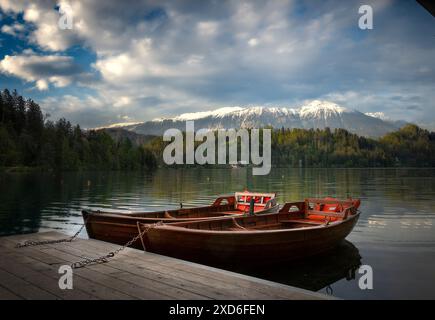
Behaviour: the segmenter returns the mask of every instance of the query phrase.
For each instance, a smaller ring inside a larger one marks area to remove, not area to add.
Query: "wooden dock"
[[[61,265],[66,265],[87,258],[96,258],[120,247],[116,245],[92,239],[77,239],[71,242],[20,248],[15,248],[16,244],[28,240],[48,240],[65,238],[65,235],[57,232],[39,233],[4,237],[0,237],[0,299],[120,299],[124,300],[137,299],[279,299],[331,299],[328,296],[289,286],[164,256],[127,248],[106,263],[90,265],[73,271],[73,290],[60,289],[58,283],[61,276],[58,271]]]

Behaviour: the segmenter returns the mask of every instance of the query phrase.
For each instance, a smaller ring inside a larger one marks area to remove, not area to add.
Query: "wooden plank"
[[[74,269],[74,281],[78,276],[93,283],[100,293],[97,294],[103,299],[129,299],[127,300],[136,299],[163,299],[166,297],[162,294],[155,294],[152,292],[144,292],[143,289],[138,286],[107,275],[97,270],[88,268]],[[33,253],[31,253],[34,257],[38,257],[43,260],[47,256],[55,254],[57,258],[63,259],[62,264],[69,264],[74,256],[58,252],[54,249],[48,248],[44,249],[42,248],[40,252],[39,249],[33,249]]]
[[[188,294],[181,292],[178,290],[172,290],[175,294],[170,298],[184,298],[182,299],[204,298],[199,295],[195,294]],[[88,251],[84,251],[82,247],[84,246],[80,242],[80,248],[76,252],[76,256],[69,260],[68,262],[72,262],[74,261],[83,259],[83,253]],[[102,242],[101,242],[104,246],[104,251],[101,251],[105,253],[111,250],[118,248],[118,246]],[[163,287],[156,288],[162,292],[168,293],[172,289],[174,289],[170,286],[166,285]],[[66,244],[57,244],[51,247],[58,249],[63,247],[61,246]],[[46,251],[49,246],[42,246],[40,250]],[[167,282],[171,282],[172,287],[174,281],[169,277]],[[107,265],[103,265],[101,270],[105,270],[106,266]],[[105,272],[108,273],[113,273],[113,269]],[[146,286],[148,290],[152,285],[150,287],[150,282]],[[69,248],[68,248],[66,253],[71,253]],[[88,256],[92,255],[92,253],[88,252]],[[125,269],[125,265],[119,267]],[[150,279],[149,280],[154,282],[156,280]],[[59,256],[60,255],[56,254],[58,260]],[[114,269],[119,272],[120,269]],[[162,296],[160,293],[160,299]],[[70,258],[72,257],[67,257]]]
[[[217,269],[209,267],[211,271],[204,272],[204,271],[197,267],[202,265],[200,265],[168,257],[147,253],[137,256],[137,250],[131,249],[126,249],[127,253],[129,252],[133,253],[133,257],[135,261],[139,258],[146,256],[148,261],[147,265],[158,264],[160,269],[166,265],[174,266],[174,264],[182,268],[176,268],[184,272],[195,274],[200,270],[204,277],[201,281],[210,282],[210,279],[215,279],[220,282],[225,282],[233,284],[235,283],[235,278],[227,275],[230,274],[234,274],[227,271],[223,271],[220,273],[216,273]],[[262,285],[258,286],[256,283],[257,278],[248,277],[250,281],[245,278],[237,280],[237,287],[245,286],[249,288],[251,292],[253,288],[259,289],[261,291],[267,292],[269,296],[273,296],[270,289],[272,289]],[[307,296],[311,297],[320,298],[322,295],[317,295],[307,291],[303,291],[300,289],[293,288],[291,296],[294,298],[294,290],[301,297]],[[292,287],[284,286],[287,287],[282,292],[283,296],[287,298],[289,297],[289,288]],[[92,240],[88,245],[93,245],[100,244],[103,242]],[[149,261],[150,255],[151,255],[157,258]],[[252,279],[256,280],[252,281]]]
[[[327,296],[300,289],[189,262],[133,249],[127,248],[107,263],[94,265],[74,270],[74,287],[79,292],[74,295],[67,293],[60,293],[57,284],[58,278],[57,269],[62,264],[68,264],[84,258],[84,256],[97,257],[119,248],[119,246],[92,239],[78,239],[71,242],[16,249],[16,243],[29,239],[35,240],[64,238],[66,236],[55,232],[23,235],[0,238],[0,253],[5,262],[0,262],[0,279],[7,279],[4,283],[0,281],[0,297],[31,298],[39,295],[34,291],[43,288],[46,296],[48,293],[52,298],[71,299],[82,297],[105,299],[166,299],[170,298],[181,299],[319,299]],[[11,292],[10,285],[20,292]],[[25,290],[23,282],[31,289]],[[28,276],[20,276],[24,271]],[[23,289],[25,294],[20,293]]]
[[[345,216],[345,212],[336,212],[322,211],[314,210],[310,210],[305,214],[310,215],[319,215],[327,217],[331,217],[342,218]]]
[[[112,267],[121,271],[128,271],[132,275],[139,276],[161,281],[171,286],[181,289],[190,291],[202,296],[215,299],[233,299],[242,298],[264,299],[271,298],[276,299],[283,298],[270,293],[263,293],[254,291],[250,288],[242,287],[233,282],[229,283],[203,276],[199,276],[193,273],[175,269],[170,266],[162,264],[156,265],[149,263],[138,262],[137,257],[131,257],[126,255],[120,254],[119,259],[115,258],[110,260],[110,262],[104,265]],[[86,249],[68,248],[68,252],[76,249],[78,253],[85,251],[88,255],[96,256],[103,254],[99,249],[90,250],[90,246],[86,246]]]
[[[147,281],[143,285],[139,285],[139,281],[145,282],[145,278],[136,278],[135,281],[125,281],[126,279],[117,277],[115,273],[120,271],[120,269],[113,268],[105,264],[101,264],[96,267],[91,267],[76,269],[74,271],[74,275],[80,275],[99,283],[103,284],[130,295],[136,298],[147,299],[171,299],[180,298],[189,299],[202,298],[198,295],[178,290],[174,290],[170,285],[166,285],[156,284],[156,281],[152,279],[146,279]],[[65,244],[57,244],[52,246],[34,247],[31,249],[40,251],[39,257],[40,255],[41,259],[46,259],[41,255],[54,256],[58,259],[62,260],[61,264],[69,264],[73,262],[84,258],[83,253],[87,252],[81,249],[73,253],[67,249],[65,251]],[[18,249],[21,250],[27,250],[31,248]],[[172,296],[168,294],[172,292]]]
[[[175,287],[173,283],[166,283],[157,280],[151,276],[145,277],[143,272],[131,273],[131,269],[128,264],[123,261],[118,269],[112,266],[112,260],[109,263],[99,264],[88,266],[84,268],[74,269],[74,272],[80,274],[87,273],[89,270],[97,272],[112,285],[119,290],[124,289],[122,291],[141,299],[192,299],[205,298],[200,295],[193,292]],[[73,252],[72,248],[52,248],[42,249],[45,253],[64,256],[68,262],[73,262],[84,259],[80,254],[88,251],[81,249]],[[130,276],[126,278],[118,276],[120,271],[126,273],[130,273]],[[140,275],[136,277],[135,275]]]
[[[185,279],[180,280],[174,275],[172,268],[166,268],[163,273],[160,266],[156,269],[149,269],[142,264],[137,265],[132,263],[134,259],[125,259],[125,255],[120,253],[117,258],[111,259],[110,263],[91,266],[87,268],[99,268],[100,271],[110,273],[125,271],[131,274],[130,277],[138,276],[148,280],[147,288],[151,288],[155,287],[156,290],[160,290],[168,294],[173,292],[172,298],[180,298],[180,297],[192,299],[205,298],[222,298],[225,296],[220,292],[211,293],[210,287],[205,284],[207,279],[204,279],[204,282],[191,282],[189,287]],[[93,249],[88,245],[90,241],[86,241],[86,247],[81,243],[75,242],[77,248],[73,247],[73,244],[53,245],[52,248],[67,253],[76,255],[76,260],[80,260],[83,254],[95,257],[105,254],[117,247],[111,248],[106,243],[101,242],[103,250],[96,248]],[[179,289],[194,293],[187,296],[178,290]],[[141,256],[143,252],[134,250]]]
[[[99,299],[114,300],[119,300],[134,299],[134,297],[128,295],[121,292],[117,290],[112,287],[105,285],[102,281],[98,281],[98,277],[91,272],[85,275],[74,273],[74,286],[82,290],[91,294]],[[42,253],[35,249],[36,248],[32,248],[18,249],[21,250],[25,250],[25,255],[34,259],[42,263],[46,260],[49,256]],[[64,260],[60,260],[57,256],[57,268],[62,264],[68,264],[68,262]]]
[[[204,281],[209,284],[212,280],[216,280],[219,283],[226,283],[235,284],[234,276],[232,276],[237,274],[229,271],[219,270],[222,272],[215,272],[220,269],[204,266],[194,263],[151,253],[144,253],[141,255],[137,255],[137,250],[127,248],[123,254],[128,255],[138,263],[148,266],[158,266],[158,268],[162,269],[166,266],[170,266],[174,271],[174,269],[194,275],[198,275],[203,277],[198,281]],[[293,288],[288,286],[284,289],[271,290],[271,288],[256,284],[256,278],[246,276],[249,277],[248,278],[238,279],[236,284],[238,288],[243,287],[249,288],[250,291],[257,290],[261,292],[266,292],[271,297],[279,292],[282,298],[289,298],[290,287],[293,291],[291,296],[294,296],[293,292],[295,291],[299,292],[301,297],[308,296],[317,298],[324,297],[315,293],[296,288]],[[93,241],[87,245],[90,246],[94,246],[100,243],[99,241]],[[248,279],[252,281],[246,281]]]
[[[54,300],[58,299],[58,297],[40,288],[35,286],[28,282],[0,268],[0,285],[9,289],[13,293],[18,296],[24,299],[41,300]]]
[[[233,279],[228,279],[224,282],[221,276],[216,279],[210,278],[209,274],[198,276],[191,270],[195,268],[190,267],[187,269],[178,270],[171,267],[167,267],[168,263],[164,261],[154,267],[155,261],[144,263],[140,261],[137,262],[137,250],[132,249],[136,254],[132,259],[133,263],[137,263],[139,268],[150,270],[151,267],[155,272],[162,272],[171,275],[168,280],[173,282],[182,271],[181,276],[189,275],[188,278],[182,279],[185,281],[192,281],[207,284],[204,289],[210,291],[210,287],[213,288],[216,286],[216,290],[222,291],[221,288],[224,284],[231,284],[231,286],[227,286],[228,291],[226,297],[241,298],[261,298],[266,299],[268,298],[281,299],[287,296],[276,296],[268,290],[263,290],[266,292],[257,292],[253,290],[252,285],[248,286],[240,286],[240,283],[235,283]],[[105,247],[105,243],[92,240],[92,245],[99,244],[103,244],[103,250]],[[122,262],[127,261],[124,253],[122,257]],[[115,261],[113,258],[109,264],[113,265]],[[148,255],[149,253],[143,253],[138,256]],[[87,249],[91,244],[87,241]],[[217,298],[223,298],[221,293]],[[101,250],[96,253],[101,254]],[[168,257],[158,256],[162,258],[166,258]],[[244,297],[246,293],[247,297]]]
[[[28,282],[53,294],[62,299],[70,299],[74,300],[81,299],[81,300],[96,299],[93,296],[77,288],[77,287],[72,290],[63,290],[59,288],[58,281],[60,276],[57,272],[57,268],[54,268],[47,265],[43,270],[40,266],[37,271],[34,264],[40,262],[25,256],[20,256],[13,253],[7,255],[7,261],[4,259],[0,260],[0,268]],[[41,272],[44,270],[49,272]]]
[[[318,204],[336,204],[349,205],[353,205],[353,201],[351,200],[330,199],[312,198],[308,198],[304,200],[306,201],[305,202]]]
[[[112,274],[122,272],[130,273],[129,280],[134,279],[133,283],[137,284],[146,280],[145,287],[149,290],[156,290],[156,292],[164,292],[169,298],[199,299],[209,298],[223,298],[222,293],[211,294],[210,286],[197,282],[192,282],[193,288],[185,281],[180,282],[171,272],[169,269],[167,273],[154,271],[147,268],[141,264],[137,265],[132,263],[134,260],[127,259],[120,253],[117,258],[111,259],[109,263],[94,265],[86,268],[94,268],[106,274]],[[98,249],[90,250],[89,241],[86,241],[87,247],[83,246],[82,243],[75,242],[77,248],[74,248],[71,244],[53,245],[51,249],[60,251],[64,254],[70,254],[74,256],[74,261],[83,259],[83,254],[90,256],[96,257],[107,253],[115,248],[107,248],[107,244],[103,243],[103,247],[104,251]],[[49,249],[41,249],[46,252]],[[122,280],[127,280],[123,276]],[[116,248],[119,246],[113,246]]]
[[[219,284],[227,283],[236,286],[236,292],[242,288],[247,288],[252,296],[257,292],[264,293],[271,299],[280,299],[299,296],[299,298],[312,299],[324,299],[326,296],[309,291],[284,285],[279,285],[272,282],[266,282],[271,286],[273,283],[274,289],[264,285],[264,284],[258,285],[258,279],[253,277],[245,276],[234,280],[234,275],[240,275],[232,272],[177,259],[147,252],[143,252],[138,255],[138,250],[129,248],[126,248],[122,254],[122,261],[127,260],[126,256],[132,259],[133,263],[144,266],[144,268],[149,268],[154,267],[158,270],[164,271],[169,266],[172,272],[178,271],[194,276],[198,276],[195,280],[213,285],[214,281]],[[105,246],[105,243],[97,240],[92,240],[87,242],[87,248],[94,247],[99,250],[100,255]],[[75,244],[78,246],[81,244]]]
[[[22,300],[22,298],[17,295],[13,293],[9,290],[5,288],[0,285],[0,300]]]

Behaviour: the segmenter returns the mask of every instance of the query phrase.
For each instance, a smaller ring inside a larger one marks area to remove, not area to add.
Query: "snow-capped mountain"
[[[384,112],[367,112],[369,113],[365,113],[365,115],[381,119],[381,120],[388,121],[390,120],[388,116],[386,116]]]
[[[126,127],[133,127],[131,126],[142,124],[142,122],[122,122],[118,123],[115,123],[99,127],[97,127],[91,128],[95,130],[106,129],[112,129],[112,128],[116,129]]]
[[[331,102],[315,100],[299,108],[267,107],[260,106],[256,107],[227,107],[209,111],[182,114],[172,118],[160,118],[140,124],[125,127],[125,129],[133,131],[137,133],[151,135],[161,135],[166,130],[170,128],[177,128],[181,130],[185,130],[185,121],[194,120],[196,130],[203,128],[211,129],[246,128],[258,128],[268,126],[275,128],[302,128],[306,129],[317,128],[322,129],[328,127],[332,129],[338,128],[342,128],[357,134],[367,136],[381,136],[387,133],[399,129],[399,123],[383,120],[378,116],[365,114],[356,110],[348,109]]]

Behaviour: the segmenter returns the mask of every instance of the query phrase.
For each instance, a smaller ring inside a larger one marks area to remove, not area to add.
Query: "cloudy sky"
[[[259,105],[296,107],[307,100],[324,99],[364,112],[383,112],[392,119],[410,120],[435,128],[435,19],[416,2],[396,0],[360,1],[298,1],[294,0],[264,1],[128,1],[0,0],[0,88],[18,89],[22,95],[36,99],[53,120],[64,117],[87,128],[113,123],[141,121],[188,112],[210,110],[218,107]],[[364,4],[372,5],[374,17],[374,30],[362,30],[358,28],[359,7]],[[69,11],[72,17],[72,29],[60,29],[58,22],[62,15],[61,11]]]

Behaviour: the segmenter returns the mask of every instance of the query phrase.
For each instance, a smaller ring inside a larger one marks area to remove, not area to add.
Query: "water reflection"
[[[333,284],[338,281],[344,279],[348,281],[355,281],[355,274],[357,270],[361,265],[361,257],[356,246],[350,242],[345,240],[336,248],[322,255],[296,262],[286,263],[259,269],[254,269],[247,266],[236,266],[228,269],[234,271],[273,281],[314,291],[329,288],[328,290],[333,290]]]

